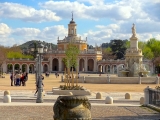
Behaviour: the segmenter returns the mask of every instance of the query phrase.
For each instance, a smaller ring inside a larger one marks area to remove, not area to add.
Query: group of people
[[[22,86],[20,85],[25,86],[26,86],[26,82],[28,79],[28,73],[25,72],[21,74],[17,72],[14,74],[15,73],[11,73],[10,78],[11,82],[11,86]]]

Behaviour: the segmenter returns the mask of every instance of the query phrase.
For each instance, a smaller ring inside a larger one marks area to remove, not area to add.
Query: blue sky
[[[74,15],[74,19],[77,25],[78,36],[81,36],[82,39],[88,38],[88,43],[93,45],[97,44],[99,45],[103,43],[108,42],[112,39],[129,39],[131,36],[131,28],[133,23],[135,23],[137,35],[140,41],[145,41],[154,37],[160,39],[160,5],[160,0],[153,0],[155,1],[147,0],[87,0],[0,0],[0,41],[1,45],[7,46],[11,46],[17,44],[21,44],[27,41],[33,40],[33,39],[45,41],[52,43],[57,44],[57,38],[63,39],[67,34],[67,30],[68,24],[71,19],[71,12],[73,11]]]

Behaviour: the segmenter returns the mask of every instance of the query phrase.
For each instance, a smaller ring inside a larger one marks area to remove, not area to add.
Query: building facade
[[[63,58],[65,58],[65,51],[70,43],[73,43],[79,48],[80,52],[80,53],[77,60],[77,66],[76,70],[79,72],[90,72],[99,73],[97,72],[112,74],[117,74],[117,69],[119,65],[123,65],[125,64],[125,60],[102,60],[102,50],[100,49],[95,48],[93,49],[88,49],[87,46],[87,37],[85,40],[81,39],[81,36],[77,36],[77,25],[73,19],[73,16],[72,19],[69,23],[68,26],[68,35],[63,38],[65,39],[60,40],[58,36],[57,45],[57,50],[53,50],[49,47],[48,51],[44,54],[44,58],[46,58],[42,60],[41,71],[42,72],[64,72],[65,68],[65,63],[63,62]],[[34,73],[36,70],[36,62],[35,60],[25,59],[9,59],[5,61],[2,66],[3,68],[3,72],[21,71],[23,72]]]

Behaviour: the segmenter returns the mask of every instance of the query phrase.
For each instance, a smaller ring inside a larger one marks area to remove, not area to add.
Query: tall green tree
[[[77,62],[78,56],[80,52],[79,48],[75,45],[76,44],[71,43],[67,46],[67,50],[66,48],[65,53],[66,57],[62,60],[64,61],[67,68],[67,77],[68,75],[67,80],[67,82],[65,79],[65,85],[69,86],[70,88],[70,81],[69,79],[68,81],[68,76],[70,80],[70,69],[71,67],[72,69],[72,70],[77,67]],[[74,82],[73,73],[72,74],[72,86],[71,84],[72,88],[74,86]],[[77,83],[76,87],[78,85]]]
[[[115,55],[118,57],[115,59],[120,59],[124,58],[124,55],[127,48],[126,44],[127,42],[127,40],[123,40],[117,39],[119,40],[114,39],[116,40],[111,40],[110,45],[111,48],[114,56]]]
[[[112,53],[113,53],[111,48],[109,46],[108,48],[104,48],[102,49],[103,59],[113,59],[113,57]]]
[[[14,58],[18,59],[23,58],[27,58],[25,59],[30,58],[32,59],[34,57],[30,55],[25,55],[20,52],[9,51],[7,54],[7,58],[11,58],[9,59]]]
[[[72,43],[71,42],[68,46],[68,47],[65,52],[66,57],[65,57],[64,61],[67,68],[70,69],[72,66],[72,68],[76,68],[77,66],[77,62],[78,56],[80,52],[79,48],[74,44]]]
[[[145,41],[139,41],[138,44],[138,48],[142,50],[143,56],[143,58],[149,59],[153,59],[154,55],[151,48],[148,46],[147,47],[147,42]]]
[[[149,47],[153,53],[154,57],[155,58],[160,56],[160,41],[155,39],[156,38],[153,38],[148,41],[147,42],[147,47]]]

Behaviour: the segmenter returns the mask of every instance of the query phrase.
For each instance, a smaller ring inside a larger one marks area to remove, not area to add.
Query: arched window
[[[74,34],[74,32],[72,28],[72,33],[70,34]]]

